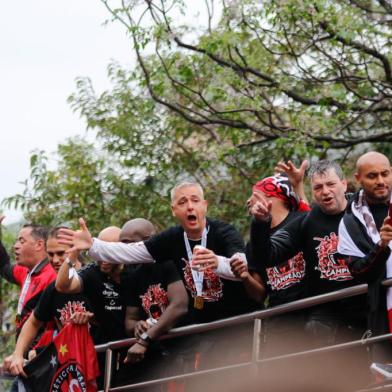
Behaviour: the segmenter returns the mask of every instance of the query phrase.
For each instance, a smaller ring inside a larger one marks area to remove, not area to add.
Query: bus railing
[[[166,334],[160,337],[159,340],[165,340],[198,333],[208,332],[226,327],[230,327],[253,321],[253,331],[252,352],[251,361],[204,370],[167,377],[116,387],[111,387],[113,350],[115,350],[132,345],[136,340],[135,338],[125,339],[95,346],[97,352],[105,352],[104,392],[123,391],[165,383],[172,381],[189,379],[194,377],[222,372],[232,369],[248,368],[257,372],[259,366],[264,363],[285,359],[312,355],[320,353],[362,346],[369,345],[392,338],[392,334],[388,334],[372,337],[366,337],[359,340],[344,343],[315,349],[282,355],[268,358],[260,359],[261,320],[276,316],[322,304],[367,293],[368,288],[368,284],[361,284],[347,288],[324,294],[295,301],[290,302],[279,306],[203,324],[198,324],[172,329]],[[387,279],[382,282],[382,286],[392,286],[392,279]],[[9,377],[4,374],[4,378]]]
[[[158,340],[164,340],[199,333],[207,332],[226,327],[230,327],[252,321],[254,322],[253,332],[252,353],[251,361],[199,371],[151,380],[117,387],[110,387],[112,372],[112,354],[113,350],[132,345],[135,341],[134,338],[111,342],[102,345],[96,346],[97,352],[106,352],[106,359],[104,381],[104,392],[119,391],[123,391],[165,383],[178,380],[183,380],[203,375],[211,374],[234,369],[247,368],[257,371],[260,364],[264,363],[293,357],[309,355],[342,349],[368,345],[391,338],[392,334],[388,334],[380,336],[364,338],[360,340],[345,343],[316,349],[263,359],[260,359],[261,320],[274,316],[280,315],[322,304],[367,293],[368,288],[368,284],[362,284],[324,294],[295,301],[275,307],[249,313],[208,323],[193,325],[172,329]],[[392,286],[392,278],[381,282],[385,286]]]

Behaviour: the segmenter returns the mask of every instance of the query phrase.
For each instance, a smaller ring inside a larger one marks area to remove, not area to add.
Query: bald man
[[[116,376],[114,383],[120,385],[125,381],[139,382],[147,377],[163,375],[162,371],[169,365],[164,359],[162,342],[153,342],[177,324],[188,311],[188,296],[180,275],[173,261],[167,261],[162,263],[155,263],[136,265],[133,272],[124,276],[122,282],[124,299],[126,306],[125,328],[128,335],[137,338],[137,342],[129,348],[126,354],[125,362],[131,365],[122,367]],[[140,218],[127,221],[121,230],[120,239],[122,243],[134,243],[148,239],[156,233],[155,228],[150,221]],[[164,350],[168,349],[167,343]],[[137,366],[135,362],[140,362]]]
[[[61,292],[66,293],[78,293],[83,292],[90,302],[94,313],[96,323],[91,331],[95,344],[101,344],[111,341],[120,340],[126,337],[124,328],[125,308],[124,302],[121,293],[121,277],[124,272],[124,265],[108,263],[103,260],[101,260],[88,265],[69,279],[71,266],[69,263],[64,263],[58,273],[56,284],[56,289]],[[119,242],[121,230],[119,227],[111,226],[102,230],[97,238],[107,242]]]
[[[136,218],[126,222],[123,226],[121,230],[119,238],[120,238],[120,242],[125,243],[133,243],[146,240],[153,236],[156,232],[154,225],[149,221],[145,219],[141,218]]]
[[[392,222],[388,215],[388,209],[391,197],[392,177],[392,172],[389,160],[385,155],[377,152],[368,152],[360,157],[357,162],[355,177],[361,188],[349,204],[346,212],[339,226],[339,237],[338,252],[350,256],[348,264],[352,275],[359,280],[369,284],[369,301],[370,307],[368,323],[373,336],[390,332],[389,324],[392,319],[388,320],[388,309],[392,309],[392,293],[381,285],[381,281],[387,277],[392,277],[392,259],[391,254]],[[389,341],[374,347],[373,356],[375,360],[392,361],[392,348]]]

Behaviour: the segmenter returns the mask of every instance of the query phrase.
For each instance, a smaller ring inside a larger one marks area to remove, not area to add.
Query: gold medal
[[[204,306],[204,300],[202,296],[196,296],[194,299],[194,308],[200,310],[202,310]]]

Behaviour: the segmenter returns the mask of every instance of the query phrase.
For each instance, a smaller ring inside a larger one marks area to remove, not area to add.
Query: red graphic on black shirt
[[[320,238],[316,237],[312,239],[321,242],[316,248],[318,257],[318,266],[314,268],[320,271],[321,275],[319,276],[323,279],[339,281],[344,281],[353,279],[347,266],[344,258],[339,258],[335,259],[334,255],[337,253],[338,237],[335,232],[330,234],[331,235]]]
[[[147,292],[143,295],[140,296],[142,301],[142,305],[144,310],[149,316],[149,318],[155,318],[157,321],[165,310],[169,303],[167,292],[162,288],[160,283],[149,286]]]
[[[223,283],[218,276],[213,270],[209,269],[204,271],[203,280],[203,287],[202,296],[205,301],[209,302],[213,302],[217,301],[221,299],[223,295]],[[184,277],[187,289],[191,292],[191,295],[194,299],[197,295],[196,286],[195,286],[192,274],[192,270],[188,261],[183,269],[184,273]]]
[[[288,262],[275,267],[267,268],[266,271],[268,279],[268,283],[271,287],[272,290],[283,290],[299,282],[304,278],[305,274],[305,261],[303,257],[303,253],[300,252],[292,258],[288,260]]]
[[[85,306],[84,305],[84,301],[68,301],[63,307],[62,309],[57,309],[58,312],[60,312],[60,320],[62,325],[66,325],[65,324],[70,322],[71,321],[71,317],[74,313],[79,312],[85,312],[86,310]]]

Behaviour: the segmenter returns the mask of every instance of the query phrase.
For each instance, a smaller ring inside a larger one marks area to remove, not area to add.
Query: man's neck
[[[273,211],[272,216],[271,224],[271,228],[273,228],[277,226],[288,216],[289,212],[290,211],[286,208],[282,206],[283,207],[278,207]]]
[[[206,221],[205,224],[200,229],[196,230],[183,230],[186,232],[188,239],[195,241],[200,240],[202,237],[203,232],[206,226]]]
[[[29,271],[30,272],[40,264],[44,259],[40,259],[42,260],[36,261],[32,263],[27,267]]]

